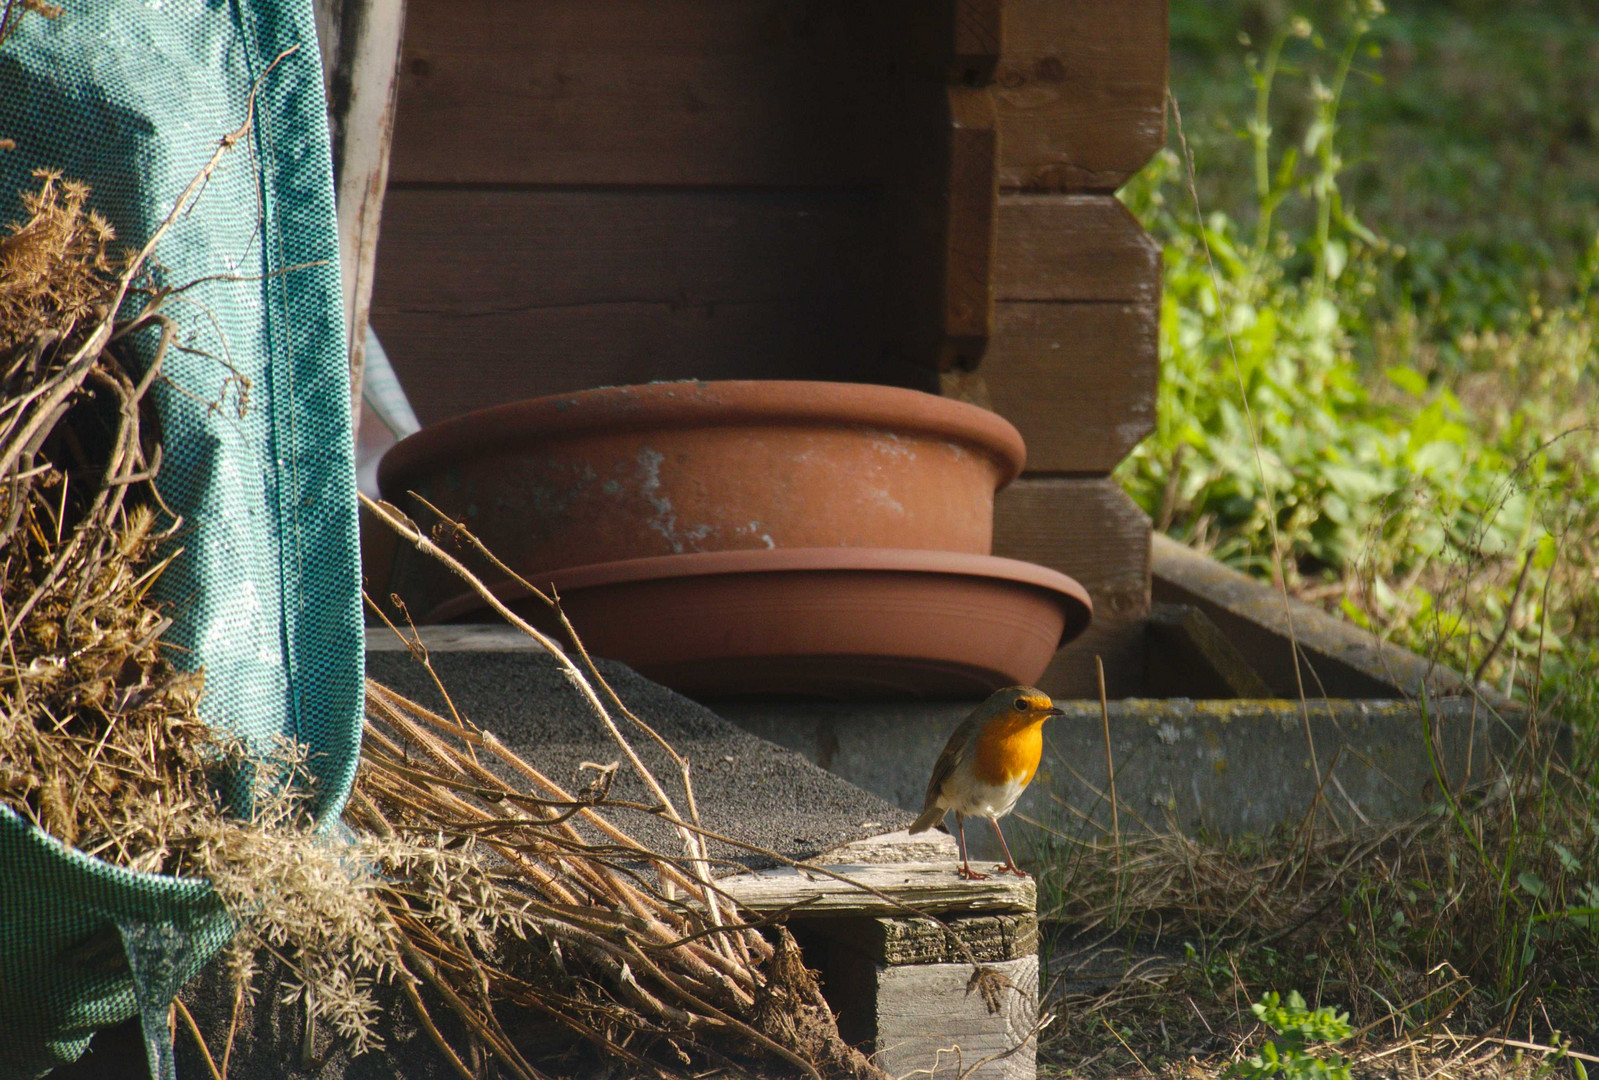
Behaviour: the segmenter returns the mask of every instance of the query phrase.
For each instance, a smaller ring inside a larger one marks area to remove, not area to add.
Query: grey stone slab
[[[837,846],[904,827],[912,815],[822,769],[799,754],[752,735],[703,706],[646,679],[621,664],[601,660],[598,667],[625,703],[691,763],[691,777],[702,823],[710,830],[802,860]],[[594,773],[581,771],[582,764],[624,761],[611,794],[614,798],[654,803],[644,784],[629,772],[624,756],[554,660],[520,635],[497,628],[439,627],[422,630],[436,672],[462,714],[488,730],[554,780],[577,791]],[[430,708],[443,711],[444,703],[425,668],[402,649],[386,629],[369,630],[367,675]],[[685,807],[677,767],[644,733],[634,731],[629,740],[680,808]],[[664,850],[677,851],[676,832],[652,815],[610,810],[618,823]],[[753,868],[777,865],[776,861],[713,842],[711,856]]]

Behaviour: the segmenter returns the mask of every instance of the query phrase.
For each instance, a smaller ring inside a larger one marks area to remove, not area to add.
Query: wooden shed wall
[[[513,398],[661,378],[803,378],[882,382],[950,393],[991,407],[1016,423],[1029,443],[1029,473],[999,500],[995,551],[1056,567],[1084,581],[1099,606],[1095,629],[1056,662],[1045,688],[1072,695],[1092,693],[1092,654],[1104,652],[1114,686],[1142,675],[1140,616],[1148,609],[1148,522],[1105,476],[1153,426],[1160,253],[1112,194],[1164,140],[1165,0],[501,0],[409,0],[396,125],[371,317],[423,423]]]

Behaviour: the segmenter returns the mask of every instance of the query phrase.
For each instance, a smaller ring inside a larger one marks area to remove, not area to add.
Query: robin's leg
[[[967,855],[966,841],[964,835],[964,816],[956,811],[957,826],[962,864],[958,872],[960,876],[969,880],[985,880],[989,875],[975,871],[970,867]]]
[[[1007,843],[999,826],[997,818],[992,818],[991,822],[1000,841],[1006,857],[1006,869],[1017,876],[1026,877],[1026,872],[1017,867],[1009,851]]]

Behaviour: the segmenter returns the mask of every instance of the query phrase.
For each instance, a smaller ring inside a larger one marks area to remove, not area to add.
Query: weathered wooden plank
[[[1005,194],[999,200],[993,291],[996,300],[1077,300],[1158,303],[1161,290],[1161,250],[1119,200],[1110,195]]]
[[[1367,698],[1417,698],[1427,691],[1436,698],[1466,695],[1490,711],[1507,712],[1516,704],[1485,684],[1471,685],[1463,675],[1306,603],[1291,599],[1286,605],[1278,589],[1231,568],[1164,535],[1156,534],[1152,542],[1154,595],[1162,601],[1198,606],[1246,656],[1272,689],[1283,697],[1298,698],[1301,684],[1310,697]]]
[[[991,80],[999,58],[1003,51],[1004,17],[1005,0],[955,0],[951,49],[956,67],[951,78],[974,85],[983,85]]]
[[[832,378],[853,381],[874,379],[884,351],[882,297],[884,242],[876,195],[848,192],[529,190],[395,188],[388,194],[371,317],[423,423],[503,401],[595,386],[675,378]]]
[[[983,992],[968,989],[974,973],[970,964],[928,964],[877,968],[875,1061],[892,1076],[923,1076],[931,1080],[1031,1080],[1035,1073],[1038,984],[1038,957],[1030,956],[988,965],[989,981],[998,999],[999,1013],[990,1013]],[[1014,1052],[979,1066],[981,1060],[1016,1048]]]
[[[950,911],[973,913],[1030,912],[1036,908],[1036,886],[1032,879],[999,873],[979,882],[960,878],[953,863],[841,866],[828,867],[901,902],[931,913]],[[847,882],[791,867],[727,877],[718,884],[741,905],[760,914],[802,904],[792,917],[806,919],[843,916],[905,914],[904,909]]]
[[[944,393],[985,405],[1014,423],[1026,441],[1030,472],[1087,474],[1109,472],[1154,428],[1159,374],[1158,335],[1159,310],[1157,304],[1043,303],[1002,302],[996,305],[995,333],[976,377],[981,383],[945,381]]]
[[[405,7],[404,0],[316,0],[314,6],[324,67],[337,202],[337,222],[353,417],[359,427],[368,319],[377,245],[390,158]]]
[[[1035,954],[1038,948],[1037,918],[1029,912],[982,916],[946,917],[943,927],[929,918],[836,918],[815,924],[819,932],[870,957],[876,964],[891,965],[970,962],[967,951],[980,963],[1005,961]]]
[[[1023,478],[996,495],[994,554],[1046,565],[1076,578],[1088,590],[1095,605],[1094,622],[1084,635],[1060,651],[1038,685],[1050,694],[1069,699],[1097,696],[1094,656],[1104,657],[1109,693],[1118,697],[1137,692],[1143,681],[1145,632],[1142,621],[1150,606],[1150,525],[1147,517],[1110,478]]]
[[[1152,698],[1183,697],[1194,699],[1265,699],[1273,697],[1273,692],[1237,647],[1200,608],[1184,604],[1154,603],[1148,619],[1149,649],[1146,693]]]
[[[818,857],[816,861],[824,865],[834,864],[929,863],[959,859],[956,841],[947,833],[934,830],[911,836],[905,829],[851,842],[829,851]]]
[[[1010,0],[1005,9],[1005,46],[994,77],[1001,127],[1001,183],[1006,188],[1110,191],[1120,186],[1165,143],[1164,113],[1167,78],[1167,0]]]

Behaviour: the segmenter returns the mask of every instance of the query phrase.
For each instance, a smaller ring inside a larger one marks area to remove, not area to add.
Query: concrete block
[[[1132,700],[1109,704],[1111,757],[1115,767],[1122,829],[1177,829],[1226,836],[1263,835],[1280,826],[1298,824],[1320,792],[1318,812],[1337,822],[1398,820],[1418,812],[1439,798],[1420,703],[1403,701],[1274,701]],[[810,703],[719,702],[718,711],[757,735],[790,748],[850,781],[910,811],[920,810],[929,772],[946,739],[975,703]],[[1079,836],[1109,827],[1104,727],[1097,702],[1063,702],[1068,714],[1045,727],[1045,754],[1036,779],[1003,827],[1018,853],[1048,841],[1050,832]],[[1442,777],[1452,786],[1492,780],[1498,759],[1516,746],[1523,718],[1516,714],[1499,715],[1478,700],[1455,698],[1433,702],[1430,712],[1433,744]],[[966,831],[975,856],[988,861],[1000,852],[988,823],[972,821]]]

